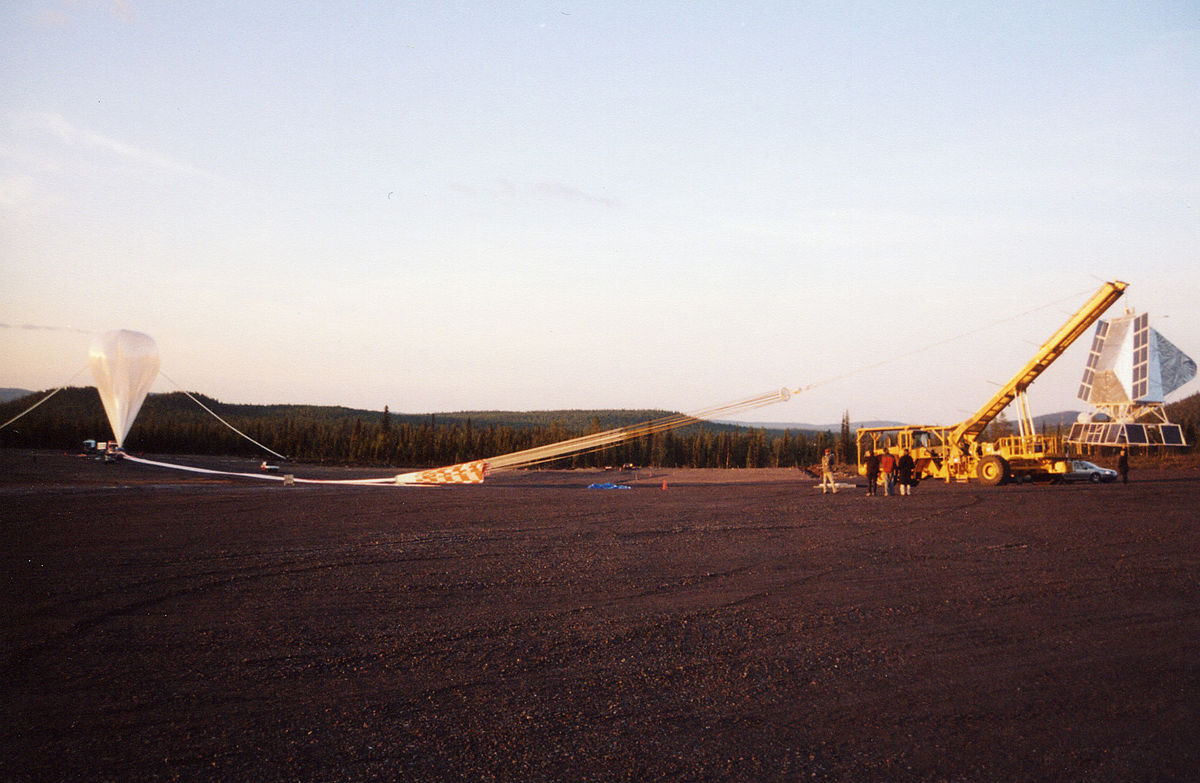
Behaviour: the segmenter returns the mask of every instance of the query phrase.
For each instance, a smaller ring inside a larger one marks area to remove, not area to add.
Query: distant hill
[[[740,427],[761,428],[769,431],[812,432],[840,432],[841,426],[840,422],[833,424],[816,424],[789,422],[740,422],[724,421],[719,423]],[[902,422],[879,420],[850,422],[851,431],[861,428],[893,426],[901,426]]]
[[[654,409],[614,409],[510,411],[498,410],[402,413],[334,406],[291,404],[252,404],[226,403],[198,393],[172,392],[148,395],[138,416],[139,423],[168,419],[179,423],[191,421],[211,421],[212,417],[197,404],[197,400],[218,415],[227,419],[270,421],[288,420],[326,424],[358,421],[370,425],[387,418],[391,424],[418,427],[425,425],[465,426],[469,423],[474,428],[555,429],[573,433],[596,431],[633,426],[663,418],[678,416],[677,412]],[[69,411],[73,417],[103,417],[103,411],[95,387],[72,387],[61,391],[56,399],[46,404],[47,410]],[[704,428],[716,432],[732,432],[755,429],[821,432],[795,425],[781,426],[727,422],[705,421]],[[31,404],[47,393],[16,389],[6,389],[12,394],[0,399],[0,405],[11,402],[14,412],[19,412],[20,403]],[[699,424],[677,430],[682,433],[699,429]]]
[[[2,403],[34,394],[31,390],[15,388],[0,388],[0,403]]]
[[[1080,411],[1060,411],[1062,412],[1051,413],[1033,417],[1035,426],[1039,430],[1044,427],[1051,428],[1058,426],[1067,428],[1076,421]]]
[[[1167,416],[1170,421],[1195,428],[1200,421],[1200,393],[1196,393],[1165,405]],[[829,432],[836,433],[840,431],[841,424],[772,423],[741,423],[743,427],[763,427],[770,431],[813,432]],[[1062,427],[1066,429],[1077,420],[1080,411],[1069,410],[1034,416],[1035,429]],[[904,423],[891,421],[860,421],[851,423],[851,430],[869,427],[899,426]],[[1014,422],[1011,412],[1005,411],[1010,422]],[[958,422],[940,422],[948,426]]]
[[[508,427],[517,429],[556,428],[573,432],[583,432],[630,426],[678,414],[670,411],[650,409],[607,409],[603,410],[555,410],[511,411],[497,410],[418,413],[387,412],[386,416],[392,424],[420,426],[427,424],[464,426],[469,422],[473,428]],[[192,395],[223,417],[268,420],[286,418],[319,422],[360,421],[373,424],[384,419],[385,411],[332,406],[282,404],[264,405],[223,403],[200,394]],[[182,392],[149,395],[143,409],[145,415],[207,416],[195,402]],[[717,429],[744,429],[745,425],[716,425]]]
[[[736,426],[756,428],[764,428],[769,431],[814,432],[840,432],[841,423],[823,424],[776,422],[751,423],[721,422]],[[1043,427],[1068,426],[1076,420],[1078,411],[1064,411],[1034,417],[1035,428]],[[884,420],[850,421],[851,431],[863,428],[896,427],[911,423],[930,424],[930,422],[903,422]],[[934,422],[949,426],[958,422]]]

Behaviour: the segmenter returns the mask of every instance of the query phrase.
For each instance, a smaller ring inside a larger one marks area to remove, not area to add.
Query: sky
[[[225,402],[326,404],[413,413],[495,409],[656,408],[687,412],[781,388],[806,390],[743,419],[819,423],[872,419],[951,424],[978,409],[1106,279],[1130,283],[1123,306],[1150,312],[1152,325],[1189,355],[1200,355],[1200,6],[1192,0],[1135,3],[813,2],[207,2],[12,0],[0,6],[0,386],[39,390],[93,383],[85,368],[92,336],[116,328],[144,332],[157,340],[163,372],[152,391],[195,390]],[[1087,346],[1077,344],[1029,390],[1034,414],[1073,409]],[[1200,391],[1195,380],[1168,399]]]

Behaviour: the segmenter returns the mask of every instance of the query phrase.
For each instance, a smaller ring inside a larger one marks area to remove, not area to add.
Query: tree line
[[[666,411],[607,411],[467,412],[423,415],[357,410],[333,406],[270,405],[232,405],[194,394],[206,406],[254,440],[291,459],[306,462],[424,468],[493,457],[622,426],[632,426],[669,415]],[[706,422],[638,438],[593,453],[577,454],[546,463],[546,467],[594,468],[628,464],[650,467],[741,468],[813,466],[827,447],[833,450],[839,462],[856,462],[855,435],[846,412],[838,432],[776,430]],[[149,395],[124,445],[132,453],[192,454],[267,457],[266,453],[216,420],[183,392]],[[67,388],[10,426],[0,430],[0,446],[25,448],[78,449],[85,438],[108,439],[111,431],[94,387]],[[1190,453],[1200,436],[1200,393],[1166,406],[1169,419],[1182,425]],[[41,393],[0,404],[0,421],[8,421],[45,395]],[[1008,433],[1009,423],[1000,416],[988,433],[994,438]],[[1065,435],[1065,427],[1057,426],[1057,435]]]
[[[636,411],[589,412],[584,421],[578,412],[501,413],[424,415],[381,413],[315,406],[238,406],[198,397],[204,404],[248,437],[289,458],[305,462],[422,468],[487,458],[658,418],[668,412]],[[643,436],[599,451],[568,456],[544,464],[553,468],[593,468],[629,464],[648,467],[737,468],[790,467],[814,465],[826,447],[855,459],[847,414],[839,437],[829,432],[785,431],[698,422],[683,428]],[[144,453],[267,456],[261,449],[231,430],[182,393],[149,396],[124,444],[129,453]],[[111,432],[95,388],[68,388],[0,433],[4,447],[78,449],[84,439],[106,440]],[[32,396],[0,405],[0,420],[8,420],[38,399]]]

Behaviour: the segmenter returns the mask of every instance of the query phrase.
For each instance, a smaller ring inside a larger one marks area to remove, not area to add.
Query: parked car
[[[1064,481],[1089,481],[1093,483],[1110,482],[1115,481],[1118,477],[1118,473],[1114,470],[1102,467],[1088,461],[1074,459],[1071,463],[1071,470],[1062,476]]]

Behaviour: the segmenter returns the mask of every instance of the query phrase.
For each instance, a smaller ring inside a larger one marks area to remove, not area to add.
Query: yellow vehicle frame
[[[1051,364],[1121,296],[1128,285],[1121,281],[1108,281],[1041,346],[1033,358],[1006,383],[976,413],[954,426],[912,425],[859,429],[857,435],[859,474],[866,475],[866,459],[869,452],[888,452],[899,457],[907,449],[916,464],[916,477],[963,481],[976,479],[987,485],[1001,484],[1013,477],[1052,478],[1065,473],[1071,468],[1062,438],[1037,435],[1034,431],[1025,396],[1026,389]],[[1015,399],[1020,401],[1020,435],[999,438],[994,443],[980,440],[988,425]]]

